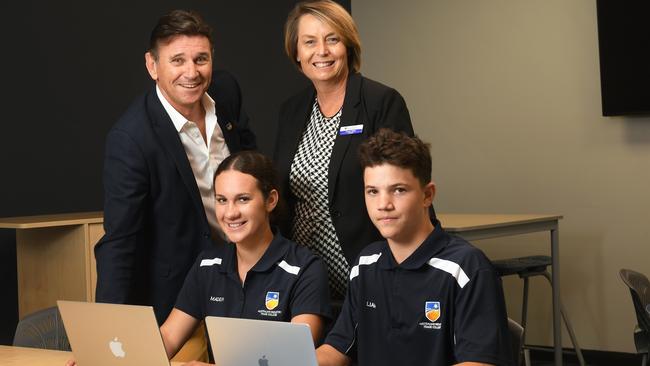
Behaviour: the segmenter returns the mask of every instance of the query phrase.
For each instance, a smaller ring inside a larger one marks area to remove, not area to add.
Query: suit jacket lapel
[[[288,168],[289,170],[296,153],[304,131],[310,119],[312,108],[315,100],[316,90],[311,88],[311,92],[305,93],[305,99],[298,103],[300,109],[293,113],[293,119],[290,123],[291,128],[285,129],[286,136],[282,136],[281,141],[288,141],[293,145],[288,147],[288,154],[285,155],[291,160],[288,163]],[[275,143],[281,143],[279,141]]]
[[[147,98],[147,110],[152,122],[153,129],[160,139],[162,148],[166,150],[174,162],[177,169],[191,197],[196,209],[202,214],[198,217],[204,217],[207,225],[207,220],[195,177],[180,138],[169,116],[162,105],[155,90],[148,93]]]
[[[215,101],[215,110],[217,118],[217,122],[221,130],[225,140],[225,142],[231,154],[232,153],[241,150],[239,140],[236,135],[234,123],[235,121],[231,114],[224,108],[222,108],[218,101]]]
[[[367,121],[358,121],[360,101],[361,83],[362,79],[360,73],[354,73],[349,75],[346,87],[346,93],[343,105],[340,126],[346,126],[365,123]],[[328,202],[332,202],[337,179],[344,158],[349,147],[350,141],[354,135],[341,136],[337,130],[337,135],[335,139],[329,166],[328,179]]]

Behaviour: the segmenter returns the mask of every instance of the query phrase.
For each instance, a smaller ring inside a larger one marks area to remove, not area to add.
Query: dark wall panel
[[[0,4],[3,17],[0,27],[3,37],[3,88],[0,141],[0,217],[98,210],[102,209],[101,175],[104,139],[108,130],[134,97],[153,85],[144,67],[144,56],[150,31],[159,16],[174,8],[198,10],[215,29],[215,67],[229,69],[239,79],[244,95],[244,100],[262,151],[268,153],[273,149],[279,103],[308,83],[284,57],[282,41],[284,20],[295,1],[286,0],[264,1],[147,0],[143,1],[24,1]],[[11,230],[0,230],[0,285],[3,295],[0,304],[0,344],[10,344],[17,319],[15,236]],[[344,5],[349,9],[350,1],[343,1]]]

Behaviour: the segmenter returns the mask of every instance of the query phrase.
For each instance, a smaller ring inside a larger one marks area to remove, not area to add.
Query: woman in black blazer
[[[359,144],[381,127],[386,127],[413,135],[409,113],[403,97],[395,90],[360,75],[360,43],[356,26],[349,13],[341,6],[330,0],[298,3],[288,16],[285,26],[285,47],[288,56],[312,83],[310,87],[287,100],[281,107],[274,157],[280,173],[282,193],[287,199],[289,214],[283,229],[291,239],[310,248],[323,257],[328,265],[331,293],[334,298],[344,298],[350,263],[353,263],[362,248],[382,238],[368,217],[364,201],[363,174],[358,161],[357,151]]]

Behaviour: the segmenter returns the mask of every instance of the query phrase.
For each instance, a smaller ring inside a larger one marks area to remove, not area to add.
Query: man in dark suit
[[[105,202],[104,207],[104,235],[95,248],[97,263],[97,280],[96,301],[103,302],[153,305],[158,323],[162,323],[170,312],[188,270],[199,253],[220,240],[214,212],[213,174],[220,162],[231,153],[256,147],[255,138],[247,125],[247,118],[241,107],[241,94],[236,80],[227,72],[212,70],[213,47],[210,28],[197,13],[175,10],[161,18],[151,34],[150,49],[145,55],[147,70],[157,85],[135,101],[107,135],[104,169]]]

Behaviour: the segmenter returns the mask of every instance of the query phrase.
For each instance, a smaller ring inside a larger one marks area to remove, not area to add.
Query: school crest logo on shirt
[[[276,308],[278,306],[279,302],[279,292],[272,292],[270,291],[266,293],[265,303],[266,307],[268,310],[272,310]]]
[[[425,315],[428,320],[432,322],[434,322],[440,318],[440,302],[434,301],[426,301],[425,304]]]

